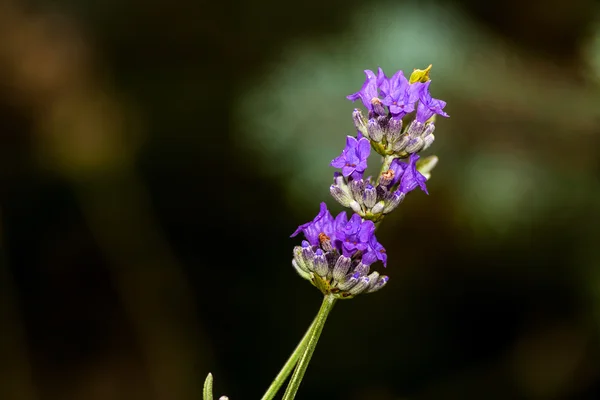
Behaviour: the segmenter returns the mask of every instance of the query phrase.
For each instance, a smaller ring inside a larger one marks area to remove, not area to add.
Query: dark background
[[[337,303],[297,397],[304,399],[600,399],[600,162],[600,30],[597,2],[590,0],[557,1],[365,2],[350,0],[286,2],[120,1],[13,1],[0,2],[0,201],[2,257],[0,261],[0,399],[14,400],[200,399],[203,379],[210,370],[215,376],[215,396],[225,393],[233,400],[260,398],[320,307],[320,292],[297,276],[290,265],[292,247],[300,241],[288,237],[298,225],[314,218],[321,200],[340,211],[328,194],[332,171],[327,163],[338,155],[351,128],[352,104],[343,97],[361,87],[364,69],[410,70],[432,64],[432,94],[447,101],[450,118],[437,121],[436,140],[430,151],[441,158],[428,184],[430,196],[415,191],[382,225],[377,235],[388,251],[390,284],[379,293]]]

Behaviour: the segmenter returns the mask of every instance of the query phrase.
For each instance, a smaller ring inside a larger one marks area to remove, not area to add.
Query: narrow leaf
[[[211,373],[208,373],[204,384],[203,395],[203,400],[213,400],[213,377]]]

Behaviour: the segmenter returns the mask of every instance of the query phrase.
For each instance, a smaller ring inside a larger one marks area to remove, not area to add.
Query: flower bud
[[[351,180],[349,183],[350,191],[352,195],[352,197],[360,204],[358,205],[362,205],[364,188],[365,187],[365,183],[363,179],[359,179],[357,180]]]
[[[298,267],[307,272],[310,272],[309,268],[306,265],[303,254],[303,248],[300,246],[295,246],[293,249],[293,259],[298,265]]]
[[[292,264],[296,271],[301,277],[305,279],[310,280],[312,279],[312,276],[310,272],[306,270],[299,266],[299,264],[296,258],[295,257],[292,261]]]
[[[363,278],[362,276],[356,285],[355,285],[350,289],[347,291],[352,295],[356,295],[361,293],[366,289],[369,287],[369,281],[370,283],[369,277],[365,276],[363,276]]]
[[[372,208],[375,204],[377,200],[377,192],[374,186],[373,186],[369,183],[368,182],[365,186],[363,197],[363,202],[366,208]]]
[[[374,113],[378,115],[382,116],[386,114],[386,109],[382,102],[379,98],[376,97],[371,100],[371,105],[372,103]]]
[[[349,207],[354,200],[350,191],[350,189],[345,179],[341,173],[335,171],[334,176],[334,183],[330,187],[330,193],[334,199],[340,203],[343,207]]]
[[[350,268],[351,264],[351,258],[342,255],[338,257],[338,258],[334,266],[332,274],[333,279],[337,281],[343,281]]]
[[[354,273],[348,276],[347,276],[345,281],[344,281],[338,285],[338,289],[342,291],[345,291],[355,286],[359,281],[361,277],[361,275],[357,273]]]
[[[376,284],[379,279],[380,274],[376,271],[372,271],[368,276],[369,280],[369,285],[366,289],[367,291]]]
[[[350,193],[344,190],[338,186],[334,184],[330,186],[330,192],[331,196],[343,206],[345,207],[349,207],[352,202],[355,202]]]
[[[382,200],[378,202],[371,208],[371,213],[374,214],[378,214],[384,211],[385,207],[385,202]]]
[[[386,135],[386,139],[388,143],[394,143],[400,139],[402,128],[402,119],[398,118],[399,119],[393,118],[389,120]]]
[[[426,124],[422,133],[421,136],[424,137],[428,136],[429,134],[433,134],[435,130],[435,124],[432,122]]]
[[[368,137],[367,132],[367,121],[362,112],[360,109],[355,109],[352,115],[355,127],[363,136]]]
[[[403,200],[406,194],[402,192],[399,190],[397,190],[389,196],[390,197],[386,200],[384,209],[381,211],[385,214],[389,213],[399,206],[399,205]]]
[[[410,139],[410,137],[408,134],[404,133],[400,138],[399,140],[394,143],[393,142],[392,148],[393,152],[398,153],[404,150]]]
[[[314,263],[314,269],[315,273],[316,273],[322,277],[326,276],[329,270],[328,263],[325,255],[321,249],[317,249],[315,252]]]
[[[360,204],[356,201],[352,201],[349,206],[354,212],[360,215],[362,215],[363,214],[363,210]]]
[[[334,171],[334,185],[335,185],[346,191],[348,191],[349,190],[346,180],[342,174],[342,173],[336,171],[335,173]]]
[[[416,153],[420,151],[423,148],[424,144],[424,140],[420,137],[413,137],[409,142],[405,148],[404,151],[407,153]]]
[[[382,126],[378,123],[377,119],[370,119],[367,124],[367,129],[368,135],[373,141],[378,143],[382,140],[384,133]]]
[[[425,126],[424,124],[416,120],[413,120],[409,125],[405,132],[408,136],[412,138],[422,136],[420,135],[424,132]]]
[[[423,137],[423,140],[424,142],[422,150],[425,150],[429,148],[434,141],[435,140],[435,136],[433,134],[429,134],[429,135]]]
[[[364,276],[368,274],[370,269],[369,265],[364,264],[361,262],[360,261],[356,267],[355,266],[354,273],[360,274],[360,276]]]
[[[384,287],[387,282],[388,282],[389,278],[390,277],[383,275],[385,276],[380,276],[377,281],[378,282],[372,283],[370,284],[368,290],[367,288],[366,293],[372,293]]]
[[[309,242],[303,240],[302,245],[302,258],[304,262],[304,266],[310,271],[314,271],[314,262],[315,252],[314,252],[312,247]]]

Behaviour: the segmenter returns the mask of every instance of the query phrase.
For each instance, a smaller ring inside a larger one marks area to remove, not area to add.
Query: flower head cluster
[[[354,214],[348,219],[346,212],[342,212],[334,218],[329,212],[325,203],[321,203],[320,212],[313,220],[298,227],[291,237],[303,233],[306,239],[301,245],[294,248],[294,254],[293,265],[301,276],[309,280],[325,293],[330,293],[342,298],[349,298],[363,292],[373,292],[384,286],[388,279],[385,275],[381,277],[377,271],[370,272],[370,265],[379,259],[386,265],[387,256],[383,247],[377,240],[374,233],[375,229],[374,223],[369,220],[363,220],[359,215]]]
[[[345,177],[338,172],[334,173],[334,182],[330,188],[331,195],[342,205],[351,209],[364,218],[377,222],[399,206],[407,194],[418,187],[427,194],[426,177],[417,170],[417,162],[420,157],[416,154],[412,154],[406,162],[399,159],[393,159],[387,170],[383,171],[375,181],[371,176],[365,179],[361,176]]]
[[[428,148],[434,140],[433,132],[435,128],[433,117],[437,115],[444,117],[449,117],[443,110],[446,103],[431,96],[429,89],[430,84],[429,73],[431,66],[424,70],[415,70],[408,80],[402,71],[397,72],[389,79],[379,67],[377,76],[370,70],[365,71],[367,79],[360,91],[346,97],[353,101],[360,99],[368,112],[368,118],[365,118],[361,111],[356,109],[353,115],[356,127],[362,134],[370,139],[375,150],[383,156],[393,154],[404,157]]]
[[[388,79],[380,67],[376,76],[371,70],[365,71],[367,79],[359,92],[346,96],[353,101],[360,99],[367,109],[369,119],[365,118],[360,110],[354,109],[353,118],[358,131],[356,138],[348,136],[346,147],[340,156],[333,160],[330,165],[337,168],[342,168],[342,173],[334,173],[334,181],[330,188],[331,195],[342,205],[350,208],[362,217],[378,222],[400,204],[408,193],[418,187],[427,194],[426,182],[430,171],[436,164],[438,158],[432,157],[421,160],[417,153],[429,147],[434,141],[434,115],[448,116],[443,110],[446,102],[431,97],[429,90],[430,82],[429,77],[430,67],[424,70],[415,70],[408,80],[400,70]],[[364,176],[368,154],[366,150],[367,143],[385,158],[379,175],[375,179]],[[356,150],[358,143],[364,148],[359,154]],[[348,159],[348,154],[352,154],[352,159]]]
[[[330,165],[342,171],[334,173],[334,182],[330,188],[331,195],[341,204],[354,212],[349,219],[345,211],[333,218],[323,202],[317,216],[311,221],[298,227],[291,237],[303,233],[306,240],[294,248],[293,266],[300,275],[310,281],[324,293],[343,298],[350,298],[360,293],[370,293],[382,288],[389,279],[375,271],[370,272],[370,266],[377,261],[387,264],[386,249],[376,240],[375,225],[400,204],[408,193],[418,188],[427,193],[426,182],[438,160],[434,155],[420,160],[419,152],[429,147],[433,143],[434,119],[436,115],[449,117],[443,110],[446,103],[431,96],[429,92],[430,81],[428,76],[431,66],[424,70],[415,70],[408,80],[400,70],[388,79],[380,67],[377,74],[369,70],[365,71],[367,78],[360,91],[346,97],[352,101],[361,100],[368,112],[368,119],[356,108],[353,113],[353,120],[358,131],[356,136],[347,136],[346,145],[339,156],[332,160]],[[364,177],[372,148],[383,157],[383,164],[377,177]]]

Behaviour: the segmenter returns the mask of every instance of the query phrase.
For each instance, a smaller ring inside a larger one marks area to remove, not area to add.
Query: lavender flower
[[[342,252],[345,257],[350,257],[358,251],[364,252],[367,249],[369,240],[374,234],[375,227],[373,221],[363,221],[361,217],[357,214],[353,214],[351,218],[336,232],[337,236],[342,240]]]
[[[400,181],[406,168],[406,163],[403,162],[396,158],[392,162],[390,166],[390,171],[392,171],[392,177],[390,183],[387,185],[389,189],[390,188],[397,185]]]
[[[362,261],[363,263],[369,265],[379,260],[387,267],[387,256],[385,248],[379,243],[374,235],[372,235],[369,241],[368,246],[369,251],[364,254]]]
[[[352,118],[358,132],[356,137],[348,136],[345,147],[339,156],[332,160],[330,165],[342,171],[334,173],[334,181],[330,188],[330,193],[339,203],[353,211],[349,219],[344,211],[334,218],[323,202],[316,219],[298,227],[292,236],[302,233],[307,239],[294,248],[293,265],[301,276],[309,280],[324,293],[346,298],[362,292],[372,292],[383,286],[389,279],[375,272],[369,273],[370,265],[378,261],[387,266],[387,255],[385,249],[377,240],[374,233],[376,224],[401,204],[407,194],[418,187],[427,194],[426,182],[437,161],[435,155],[419,162],[419,152],[427,148],[433,143],[435,126],[431,118],[435,115],[448,116],[443,110],[446,102],[431,97],[429,91],[431,66],[424,70],[414,70],[408,80],[402,71],[397,71],[391,78],[387,78],[382,69],[378,67],[377,74],[370,70],[365,70],[366,78],[361,90],[346,97],[353,102],[360,99],[368,112],[367,119],[358,108],[353,111]],[[379,176],[363,178],[371,148],[385,158]]]
[[[445,117],[449,117],[449,115],[443,111],[443,109],[447,103],[438,99],[434,99],[429,92],[429,86],[432,81],[428,81],[424,83],[419,93],[419,103],[417,107],[416,121],[424,123],[429,119],[435,114]]]
[[[416,154],[411,154],[408,164],[405,164],[405,168],[402,176],[399,190],[406,194],[413,190],[418,186],[423,191],[428,194],[428,192],[425,184],[426,178],[417,170],[416,163],[420,157]]]
[[[420,91],[422,87],[422,83],[418,82],[411,84],[408,81],[401,70],[393,75],[390,79],[382,83],[381,90],[385,97],[382,101],[384,105],[388,106],[391,114],[394,118],[399,119],[414,111],[416,101],[419,100]]]
[[[382,171],[377,182],[373,182],[370,177],[366,179],[346,179],[339,173],[334,173],[334,182],[330,188],[331,195],[342,205],[351,209],[363,218],[377,222],[398,207],[408,193],[419,187],[427,194],[426,181],[430,175],[430,171],[436,165],[437,157],[428,157],[428,162],[419,164],[427,176],[421,173],[417,167],[417,163],[420,158],[418,154],[412,154],[406,161],[397,158],[393,159],[388,170]]]
[[[292,238],[302,232],[307,240],[303,241],[301,245],[294,248],[292,264],[300,275],[311,282],[325,294],[332,294],[340,298],[349,298],[363,292],[372,292],[384,286],[387,281],[387,277],[381,276],[376,272],[369,274],[369,266],[378,260],[386,262],[385,250],[374,235],[375,227],[372,221],[362,219],[358,214],[353,214],[348,220],[346,212],[342,212],[335,219],[328,211],[325,203],[321,203],[320,212],[313,220],[300,226],[292,235]]]
[[[430,81],[429,74],[431,65],[424,70],[414,70],[408,80],[400,69],[391,78],[387,78],[382,69],[378,68],[377,76],[370,70],[365,71],[367,78],[360,91],[346,97],[353,101],[361,99],[368,111],[368,119],[363,116],[360,110],[355,109],[353,113],[353,121],[358,131],[370,140],[372,147],[383,156],[394,156],[403,158],[426,149],[431,146],[435,138],[433,132],[435,127],[431,118],[435,115],[449,117],[443,110],[446,104],[444,101],[432,98],[429,92]]]
[[[292,237],[296,237],[301,231],[312,246],[319,246],[323,237],[322,235],[326,235],[329,239],[335,235],[334,219],[328,210],[326,205],[323,201],[320,205],[320,211],[316,217],[311,221],[299,226],[291,236]]]
[[[418,186],[427,194],[427,190],[425,185],[426,179],[417,169],[416,164],[420,157],[418,154],[412,154],[409,158],[408,163],[404,162],[399,159],[394,159],[389,169],[393,172],[393,177],[391,181],[388,185],[389,190],[390,189],[400,183],[400,190],[406,194],[413,190]]]
[[[330,163],[331,166],[342,169],[342,175],[345,177],[351,176],[356,179],[360,178],[366,169],[367,167],[367,159],[370,154],[371,146],[368,139],[359,134],[360,138],[358,139],[351,136],[347,136],[346,146],[340,155]]]
[[[378,67],[378,74],[376,77],[373,71],[369,70],[364,71],[367,77],[367,78],[360,91],[347,96],[347,99],[353,101],[360,99],[367,110],[371,113],[375,113],[381,115],[385,115],[385,110],[379,97],[378,89],[387,79],[382,69]]]

